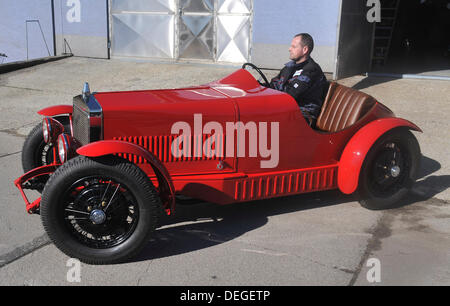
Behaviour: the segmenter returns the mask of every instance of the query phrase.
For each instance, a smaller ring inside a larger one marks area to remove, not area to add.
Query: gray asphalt
[[[0,285],[450,285],[450,279],[450,160],[449,143],[450,83],[444,81],[394,80],[357,76],[339,81],[345,85],[354,86],[374,96],[393,110],[396,114],[417,124],[424,130],[423,134],[416,133],[423,153],[420,177],[408,198],[395,209],[374,212],[362,208],[352,196],[345,196],[336,191],[318,193],[226,206],[218,206],[206,203],[179,207],[176,216],[162,220],[162,226],[139,257],[127,264],[104,266],[81,265],[81,282],[67,282],[68,258],[51,244],[42,227],[39,216],[27,214],[18,190],[13,186],[13,180],[22,174],[20,155],[25,136],[40,119],[36,111],[49,105],[70,104],[73,96],[79,94],[85,81],[89,81],[92,91],[130,90],[160,88],[172,88],[202,84],[225,76],[237,68],[205,65],[170,64],[78,58],[74,57],[5,74],[0,74],[0,189],[2,197],[0,204]],[[367,276],[372,267],[367,265],[373,257],[381,263],[381,283],[369,283]]]

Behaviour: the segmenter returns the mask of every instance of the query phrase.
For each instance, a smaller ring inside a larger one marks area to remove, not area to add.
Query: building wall
[[[65,38],[75,56],[80,56],[103,58],[108,58],[108,52],[107,46],[108,38],[108,25],[107,18],[108,14],[105,0],[55,0],[55,21],[56,43],[57,54],[62,54],[64,51],[69,52],[68,47],[64,48],[65,45],[64,40]]]
[[[316,46],[312,56],[322,67],[325,72],[335,72],[336,67],[337,37],[340,12],[340,0],[255,0],[252,30],[251,61],[260,66],[270,68],[281,68],[289,59],[288,49],[293,36],[301,32],[308,32],[314,37]],[[57,54],[61,54],[64,50],[63,37],[67,40],[74,54],[79,56],[102,57],[107,57],[107,49],[106,45],[108,32],[105,0],[54,0],[55,6],[55,25]],[[26,59],[25,19],[39,19],[51,55],[53,55],[53,40],[51,6],[51,0],[0,0],[0,53],[7,53],[9,61]],[[37,24],[29,24],[29,58],[35,58],[49,56]],[[80,22],[75,21],[69,22],[68,15],[76,2],[80,2]]]
[[[39,24],[36,22],[28,22],[28,58],[31,59],[49,56],[54,55],[53,46],[53,32],[51,12],[51,1],[47,0],[0,0],[0,53],[4,53],[8,56],[3,63],[27,60],[27,54],[26,20],[39,20]],[[2,63],[2,58],[0,58],[0,63]]]
[[[0,53],[4,53],[8,56],[2,63],[26,60],[28,51],[28,59],[32,59],[54,55],[53,29],[52,18],[52,0],[0,0]],[[65,51],[69,52],[69,48],[64,49],[64,38],[66,39],[73,53],[78,56],[97,57],[104,58],[108,57],[107,44],[107,13],[105,0],[54,0],[56,48],[56,54],[60,55]],[[26,20],[39,20],[39,24],[35,22],[30,22],[26,24]],[[74,10],[77,5],[79,9],[79,18]],[[26,27],[28,27],[28,48],[27,43]]]
[[[296,34],[304,32],[311,34],[315,41],[315,47],[312,56],[321,66],[325,72],[335,72],[337,43],[338,27],[339,22],[340,0],[254,0],[254,7],[253,39],[252,56],[252,61],[258,65],[269,68],[279,68],[289,61],[289,56],[288,49],[292,39]]]

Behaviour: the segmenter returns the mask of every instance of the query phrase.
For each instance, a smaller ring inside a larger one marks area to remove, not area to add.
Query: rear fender
[[[121,153],[128,154],[132,154],[143,158],[151,165],[157,177],[159,186],[159,191],[166,213],[170,215],[174,211],[175,205],[175,190],[169,173],[160,160],[157,159],[152,153],[137,145],[128,142],[112,140],[106,140],[102,141],[98,141],[84,146],[76,150],[78,154],[89,157],[98,157],[108,155]]]
[[[338,170],[338,187],[343,193],[348,194],[355,192],[358,186],[360,172],[365,158],[367,154],[375,142],[385,133],[395,128],[403,127],[417,131],[422,132],[422,130],[414,124],[406,120],[399,118],[384,118],[371,122],[359,130],[350,140],[344,149],[340,159]]]

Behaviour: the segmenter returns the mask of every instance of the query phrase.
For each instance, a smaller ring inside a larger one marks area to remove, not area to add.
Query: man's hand
[[[260,82],[260,80],[257,80],[260,85],[267,88],[270,88],[270,84]]]

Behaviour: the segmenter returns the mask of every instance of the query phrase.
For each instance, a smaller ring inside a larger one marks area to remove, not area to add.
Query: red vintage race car
[[[333,82],[329,86],[317,124],[312,128],[303,116],[295,100],[287,94],[262,86],[245,67],[252,66],[267,81],[263,73],[254,65],[246,64],[243,68],[220,80],[201,86],[179,89],[91,93],[86,83],[82,94],[73,98],[73,105],[54,106],[38,111],[45,119],[30,132],[24,144],[22,158],[25,174],[14,182],[25,200],[28,213],[40,213],[45,230],[56,246],[69,256],[90,264],[106,264],[126,261],[137,254],[148,242],[162,213],[172,214],[179,195],[219,204],[236,203],[325,190],[337,189],[346,194],[357,193],[362,206],[371,209],[382,209],[390,207],[404,197],[414,182],[421,156],[418,142],[410,130],[421,131],[417,126],[406,120],[395,117],[392,111],[369,95]],[[24,191],[28,188],[42,192],[42,196],[30,204]]]

